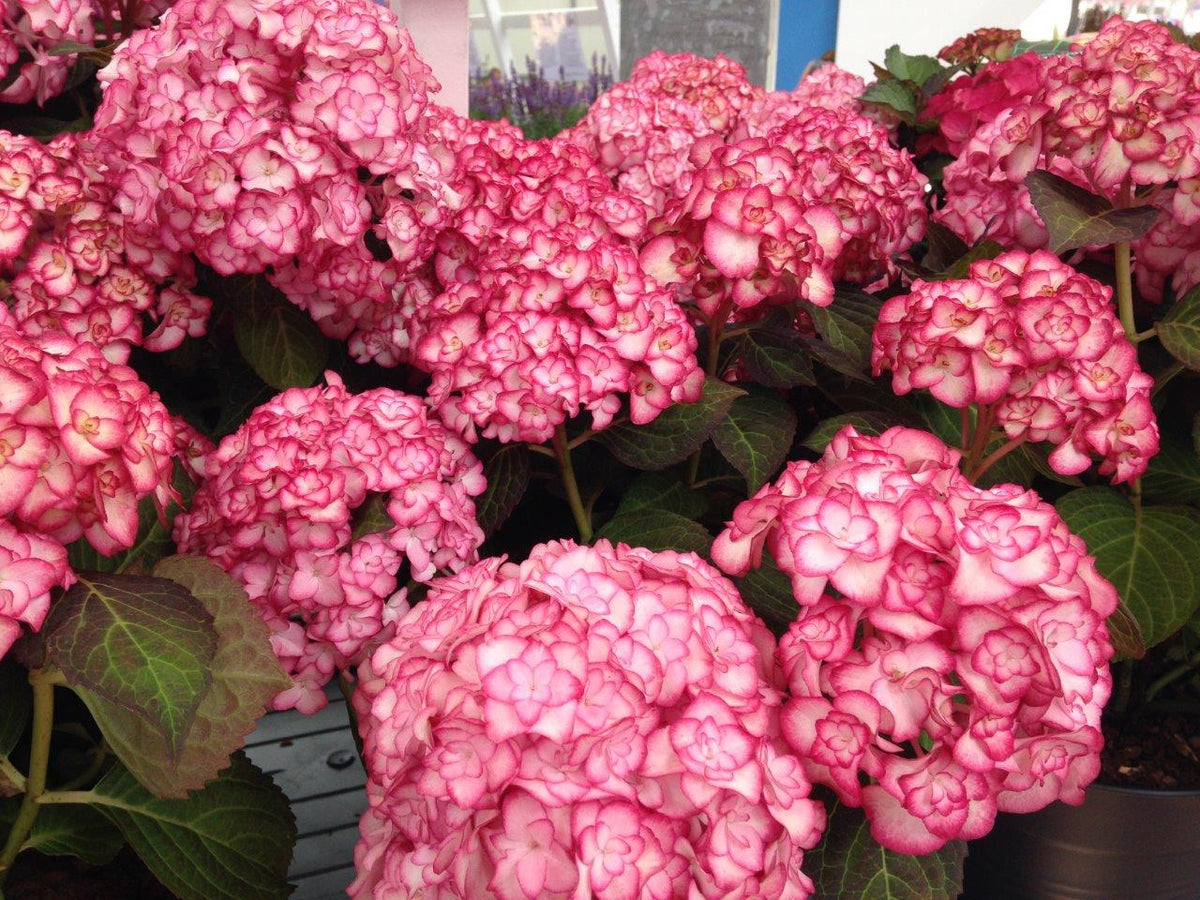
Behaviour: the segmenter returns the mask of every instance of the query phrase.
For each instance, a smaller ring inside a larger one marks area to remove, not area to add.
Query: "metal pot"
[[[962,900],[1198,900],[1200,896],[1200,791],[1172,792],[1093,785],[1087,789],[1083,806],[1073,807],[1057,803],[1031,815],[1000,814],[990,835],[969,845]]]

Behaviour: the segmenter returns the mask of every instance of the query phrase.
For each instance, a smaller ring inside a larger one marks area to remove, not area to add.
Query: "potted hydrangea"
[[[789,91],[762,91],[733,60],[655,51],[558,136],[533,139],[510,122],[467,119],[439,105],[431,71],[389,11],[367,0],[183,0],[174,6],[9,0],[0,47],[0,288],[0,885],[17,898],[41,887],[129,895],[128,850],[113,888],[57,858],[103,865],[128,846],[163,889],[186,900],[284,897],[295,824],[283,793],[238,751],[264,709],[318,711],[334,683],[347,694],[367,779],[352,898],[956,898],[967,851],[1010,822],[1051,821],[1072,808],[1124,827],[1098,787],[1104,744],[1165,703],[1193,700],[1200,549],[1189,504],[1200,501],[1189,370],[1199,368],[1200,56],[1155,26],[1112,20],[1092,39],[1025,49],[1011,32],[979,31],[931,59],[888,49],[874,85],[826,65]],[[1006,895],[1045,893],[1021,880]]]

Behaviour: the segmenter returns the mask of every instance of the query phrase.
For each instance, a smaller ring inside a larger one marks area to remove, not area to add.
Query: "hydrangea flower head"
[[[959,455],[930,434],[896,427],[875,439],[847,427],[834,437],[819,462],[791,462],[781,477],[735,509],[732,520],[713,545],[713,558],[727,573],[741,574],[758,565],[767,549],[791,580],[802,611],[778,646],[791,695],[782,712],[783,733],[813,780],[831,786],[845,803],[865,808],[874,837],[887,848],[909,853],[929,853],[952,839],[976,839],[989,831],[997,811],[1034,811],[1056,800],[1079,805],[1086,785],[1099,773],[1100,715],[1111,689],[1106,618],[1118,605],[1116,590],[1099,576],[1082,540],[1036,494],[1011,485],[977,489],[957,469]]]
[[[692,553],[655,552],[600,541],[588,548],[563,541],[537,546],[524,564],[489,558],[431,586],[428,598],[399,622],[395,635],[363,664],[355,698],[368,768],[371,807],[363,818],[352,897],[381,898],[436,890],[440,896],[465,898],[648,897],[664,898],[807,897],[813,886],[800,869],[804,850],[814,845],[824,825],[823,809],[808,798],[809,784],[799,760],[786,750],[777,733],[778,693],[773,684],[772,637],[745,608],[730,582]]]
[[[272,631],[272,645],[296,685],[276,698],[275,707],[315,711],[326,704],[322,685],[357,659],[408,608],[396,577],[405,562],[413,580],[426,581],[441,569],[457,569],[474,559],[482,537],[471,498],[484,490],[482,467],[464,444],[431,415],[417,398],[382,388],[352,396],[333,373],[326,373],[327,387],[288,390],[254,412],[241,428],[204,457],[205,477],[187,513],[176,517],[174,536],[181,552],[205,553],[242,584]]]
[[[983,420],[1000,425],[1011,440],[1053,443],[1049,464],[1061,474],[1078,474],[1091,466],[1093,455],[1101,458],[1100,472],[1120,482],[1139,476],[1159,449],[1158,429],[1150,402],[1151,378],[1139,369],[1137,356],[1113,310],[1110,289],[1071,268],[1048,251],[1011,251],[991,260],[973,262],[966,278],[936,282],[914,281],[910,293],[891,298],[883,305],[874,334],[873,366],[876,375],[886,369],[893,372],[893,390],[902,395],[916,389],[927,389],[943,403],[960,408],[973,404],[990,409]]]

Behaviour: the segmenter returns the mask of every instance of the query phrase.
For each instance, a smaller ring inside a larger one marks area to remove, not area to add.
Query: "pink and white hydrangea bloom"
[[[119,47],[99,77],[105,92],[91,137],[104,152],[122,211],[151,239],[200,260],[222,274],[265,272],[292,301],[309,311],[331,336],[346,338],[359,319],[372,319],[372,307],[392,305],[402,280],[419,269],[434,249],[429,229],[439,227],[456,202],[445,177],[452,160],[436,158],[424,141],[428,96],[438,85],[390,10],[369,0],[253,0],[232,5],[221,0],[182,0],[154,28],[140,31]]]
[[[834,437],[819,462],[791,462],[781,477],[735,509],[732,520],[713,545],[712,558],[728,573],[740,575],[760,565],[767,550],[791,579],[801,612],[780,643],[778,653],[791,694],[782,711],[782,732],[812,780],[832,787],[845,804],[864,807],[876,841],[904,853],[929,853],[950,840],[979,838],[989,831],[997,811],[1032,812],[1056,800],[1079,805],[1086,785],[1099,773],[1100,717],[1112,685],[1108,664],[1112,651],[1104,621],[1119,603],[1115,589],[1098,574],[1082,540],[1034,493],[1012,485],[977,489],[957,470],[959,455],[929,433],[894,427],[875,439],[847,427]]]
[[[212,303],[192,291],[197,279],[191,257],[149,242],[131,228],[115,203],[113,187],[103,174],[104,166],[89,140],[69,133],[44,146],[31,138],[0,132],[0,274],[8,279],[13,313],[29,335],[61,332],[99,346],[112,361],[125,363],[133,345],[161,352],[178,346],[186,337],[203,335]]]
[[[378,899],[429,892],[448,898],[535,900],[543,898],[806,898],[813,886],[799,866],[825,826],[823,808],[811,799],[802,764],[780,739],[773,637],[745,607],[731,583],[693,553],[655,552],[600,540],[590,548],[562,541],[537,546],[523,564],[491,558],[431,585],[428,597],[397,624],[395,635],[362,665],[355,700],[368,770],[369,811],[363,816],[352,897]]]
[[[110,362],[93,343],[81,343],[61,332],[26,333],[0,305],[0,515],[22,531],[41,534],[65,546],[83,536],[101,554],[110,555],[133,545],[139,525],[138,503],[150,495],[161,510],[175,494],[171,485],[176,426],[158,397],[128,367]]]
[[[1013,251],[971,264],[967,278],[933,282],[915,280],[909,293],[891,298],[883,305],[874,334],[873,366],[876,374],[891,370],[893,390],[900,395],[925,388],[943,403],[959,408],[976,405],[981,429],[999,425],[1011,441],[1055,444],[1048,463],[1061,474],[1079,474],[1090,467],[1094,456],[1101,459],[1099,471],[1118,483],[1141,475],[1159,448],[1158,428],[1149,398],[1153,380],[1139,368],[1136,352],[1115,314],[1109,288],[1069,267],[1048,251]]]
[[[69,587],[75,578],[68,565],[66,550],[61,543],[38,533],[20,530],[5,519],[0,519],[0,659],[4,656],[26,629],[35,632],[39,630],[49,610],[51,588]],[[5,439],[0,437],[0,453]]]
[[[181,552],[205,553],[241,583],[272,632],[272,647],[294,679],[294,686],[277,697],[274,706],[313,712],[325,705],[324,684],[390,634],[390,627],[409,608],[397,576],[406,562],[410,578],[423,583],[440,570],[456,570],[474,559],[482,538],[472,499],[485,488],[481,465],[462,442],[431,415],[419,399],[383,388],[352,396],[333,373],[326,373],[327,387],[288,390],[254,411],[239,430],[203,456],[204,478],[187,513],[176,517],[174,537]]]

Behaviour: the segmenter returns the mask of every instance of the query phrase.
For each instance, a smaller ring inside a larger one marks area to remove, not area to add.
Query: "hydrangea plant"
[[[888,49],[872,83],[827,64],[784,92],[759,89],[735,60],[653,52],[558,135],[532,136],[512,122],[469,120],[442,106],[421,50],[388,10],[367,0],[181,0],[176,6],[8,0],[0,36],[0,100],[45,106],[0,134],[0,883],[28,878],[26,850],[108,861],[126,841],[167,889],[186,900],[283,897],[295,825],[282,792],[238,751],[265,709],[320,710],[335,685],[346,693],[368,781],[351,897],[864,898],[871,882],[941,900],[957,897],[966,842],[988,833],[997,814],[1081,802],[1100,769],[1106,722],[1190,689],[1200,576],[1194,505],[1200,502],[1188,383],[1200,367],[1197,220],[1200,216],[1200,56],[1156,25],[1110,20],[1099,33],[1044,47],[986,28],[929,57]]]

